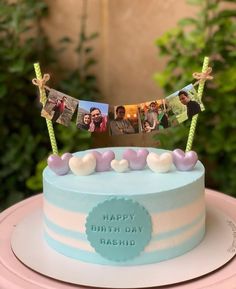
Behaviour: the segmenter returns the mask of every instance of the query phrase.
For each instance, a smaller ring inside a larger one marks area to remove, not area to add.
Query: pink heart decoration
[[[141,170],[145,168],[146,164],[146,159],[149,152],[147,149],[141,149],[137,151],[136,151],[132,149],[126,149],[123,154],[123,159],[126,159],[129,163],[129,165],[130,169],[137,170]]]
[[[180,149],[176,149],[172,152],[173,160],[173,161],[177,169],[181,171],[188,171],[192,170],[195,166],[198,160],[198,156],[196,152],[194,151],[185,152]]]
[[[72,154],[70,153],[66,153],[61,156],[61,157],[57,155],[53,154],[49,156],[47,160],[48,166],[52,171],[58,175],[64,175],[68,173],[69,169],[69,160],[72,156]]]
[[[95,151],[94,151],[91,153],[95,156],[96,160],[96,166],[95,170],[98,172],[100,172],[107,171],[111,169],[111,162],[114,158],[115,160],[115,155],[113,151],[111,150],[109,150],[102,153]]]

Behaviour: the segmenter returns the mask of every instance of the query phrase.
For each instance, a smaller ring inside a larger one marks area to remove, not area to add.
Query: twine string
[[[193,85],[194,86],[198,85],[200,82],[201,81],[211,80],[214,78],[212,77],[214,76],[210,75],[212,71],[212,68],[210,67],[208,67],[207,70],[199,73],[200,72],[195,72],[192,74],[193,78],[197,80]]]
[[[37,78],[32,79],[32,82],[34,85],[39,87],[39,89],[46,89],[50,91],[50,89],[47,85],[46,87],[46,82],[50,80],[50,75],[48,74],[44,74],[42,78],[41,79],[37,79]]]

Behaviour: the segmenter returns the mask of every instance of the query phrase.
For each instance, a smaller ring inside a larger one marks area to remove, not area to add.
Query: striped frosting
[[[62,177],[56,176],[48,168],[43,173],[44,183],[44,225],[45,237],[49,245],[59,252],[67,256],[84,261],[102,264],[116,264],[112,261],[106,260],[97,253],[88,241],[85,231],[86,218],[91,210],[100,203],[110,198],[117,197],[121,197],[131,199],[137,202],[146,208],[151,216],[152,224],[152,237],[150,242],[139,256],[131,260],[117,265],[128,265],[143,264],[162,261],[182,254],[190,250],[200,242],[204,235],[205,227],[204,173],[204,168],[199,161],[196,167],[192,172],[179,172],[173,167],[170,173],[166,174],[156,174],[147,169],[143,171],[131,171],[126,174],[118,174],[111,171],[102,173],[97,173],[91,176],[84,177],[80,177],[70,174]],[[118,157],[120,157],[125,148],[112,148]],[[159,153],[164,151],[153,149],[148,150]],[[102,149],[98,151],[103,151],[106,149]],[[86,152],[78,154],[82,155]]]
[[[57,240],[57,236],[50,236],[45,229],[45,238],[50,247],[54,248],[58,252],[68,257],[79,260],[96,264],[111,265],[126,265],[136,265],[154,263],[170,259],[181,255],[189,251],[199,244],[203,238],[205,233],[205,224],[203,223],[201,228],[191,237],[185,241],[175,246],[170,247],[165,249],[148,252],[142,252],[139,256],[134,259],[127,261],[129,262],[124,262],[120,263],[107,260],[95,252],[91,252],[80,248],[76,248],[74,245],[72,246],[65,243],[61,240]]]
[[[205,216],[201,215],[192,223],[187,226],[180,227],[178,231],[167,233],[159,239],[157,234],[154,238],[152,242],[145,248],[144,252],[151,252],[168,248],[173,247],[173,243],[176,246],[191,238],[194,235],[202,228],[205,222]],[[74,238],[73,234],[66,234],[65,231],[61,234],[62,233],[56,233],[61,230],[56,230],[50,229],[54,226],[46,220],[45,232],[52,238],[62,243],[75,248],[90,252],[95,252],[94,248],[88,243],[85,235],[83,240],[79,240],[81,239]]]
[[[196,200],[196,201],[181,208],[169,211],[157,213],[153,213],[151,216],[152,220],[152,225],[153,235],[160,234],[178,229],[180,227],[185,226],[194,221],[198,216],[200,211],[201,215],[204,211],[205,204],[205,200],[202,196]],[[51,223],[58,227],[65,228],[69,231],[73,232],[77,232],[79,234],[85,234],[85,226],[87,215],[82,213],[68,211],[64,209],[55,206],[44,200],[44,211],[45,219],[48,224]]]

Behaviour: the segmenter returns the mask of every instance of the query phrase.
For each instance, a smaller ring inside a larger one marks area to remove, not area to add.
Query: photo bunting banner
[[[193,115],[197,114],[205,109],[201,100],[197,98],[197,93],[193,85],[190,84],[163,99],[156,99],[137,104],[125,104],[114,106],[104,103],[94,102],[76,99],[70,96],[56,90],[50,88],[47,98],[41,112],[41,116],[51,121],[67,126],[69,125],[77,108],[76,124],[77,128],[91,132],[104,132],[108,130],[111,135],[146,133],[162,130],[176,125],[188,119],[192,119]]]
[[[154,131],[160,131],[177,125],[187,120],[191,121],[190,129],[186,151],[190,150],[192,145],[198,114],[205,109],[202,100],[203,89],[206,80],[214,78],[210,74],[212,70],[208,65],[210,59],[205,56],[202,72],[200,73],[194,72],[193,76],[197,81],[193,84],[191,83],[162,99],[155,99],[136,104],[121,104],[116,106],[112,106],[106,103],[95,102],[80,100],[56,90],[50,88],[45,84],[51,77],[47,74],[41,76],[39,64],[35,64],[36,78],[32,80],[33,84],[39,87],[40,95],[40,100],[43,106],[41,114],[46,119],[53,152],[57,155],[57,146],[52,124],[57,123],[68,126],[72,120],[73,116],[77,110],[76,127],[79,129],[91,132],[101,132],[109,131],[110,135],[134,134],[141,133],[148,133]],[[194,89],[198,84],[198,90]]]

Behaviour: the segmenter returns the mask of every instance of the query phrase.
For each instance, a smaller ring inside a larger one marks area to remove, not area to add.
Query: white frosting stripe
[[[71,246],[78,249],[91,252],[95,252],[94,248],[92,247],[88,241],[84,241],[78,240],[71,238],[60,235],[59,235],[51,230],[46,226],[45,225],[44,229],[49,236],[55,240],[67,245]]]
[[[204,197],[199,197],[195,202],[181,208],[176,209],[171,211],[162,212],[151,215],[153,227],[153,236],[162,233],[168,232],[190,224],[198,217],[200,213],[204,211],[205,207],[205,202]],[[78,232],[85,235],[85,225],[87,215],[75,212],[71,212],[55,206],[44,200],[44,213],[47,219],[54,224],[64,229]]]
[[[202,217],[199,222],[189,229],[184,232],[182,232],[179,234],[174,236],[167,239],[164,239],[156,242],[152,242],[146,247],[144,251],[146,252],[150,252],[158,250],[161,250],[177,246],[186,241],[196,234],[204,225],[205,227],[205,217]]]
[[[44,199],[43,207],[43,211],[46,217],[52,222],[56,225],[66,229],[69,230],[77,231],[81,233],[85,233],[85,229],[86,215],[80,213],[68,211],[61,208],[55,206],[51,204]]]
[[[191,223],[196,219],[199,214],[205,210],[205,200],[204,196],[199,198],[194,202],[189,205],[182,208],[178,208],[172,211],[162,212],[163,213],[154,214],[152,215],[153,229],[153,234],[156,234],[171,231]]]
[[[154,241],[149,243],[149,245],[145,248],[144,252],[146,252],[150,253],[155,251],[160,250],[166,249],[178,246],[187,241],[197,233],[204,226],[205,222],[205,217],[201,218],[199,222],[183,233],[183,232],[175,236],[158,241]],[[91,252],[95,252],[94,248],[92,247],[88,241],[76,240],[72,238],[59,235],[51,230],[47,227],[45,226],[44,228],[47,234],[53,239],[61,243],[84,251]]]

